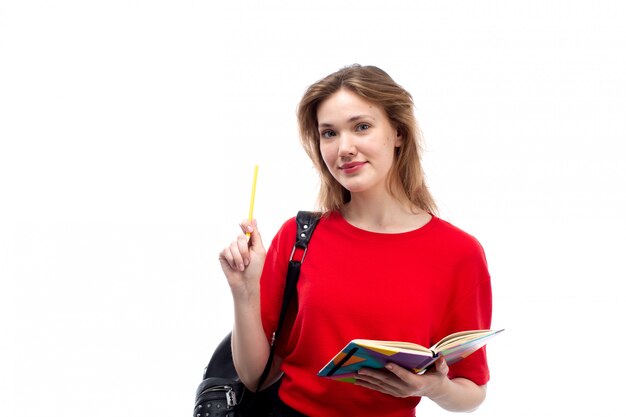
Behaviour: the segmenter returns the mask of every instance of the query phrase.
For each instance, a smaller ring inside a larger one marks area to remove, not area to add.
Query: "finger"
[[[442,357],[441,357],[436,361],[435,366],[436,371],[444,375],[447,375],[449,370],[446,360]]]
[[[386,394],[394,396],[399,396],[398,390],[395,386],[387,384],[385,381],[372,377],[365,375],[359,374],[355,379],[355,385],[357,385],[368,389],[377,391]]]
[[[250,263],[250,255],[248,245],[248,240],[246,236],[245,235],[242,235],[238,236],[237,241],[236,241],[239,252],[241,256],[245,267],[246,266]]]
[[[361,380],[366,381],[371,384],[381,387],[385,387],[394,389],[403,383],[396,375],[390,372],[383,370],[376,370],[368,368],[361,368],[358,372],[356,377]]]
[[[247,234],[251,233],[254,229],[251,220],[245,219],[239,225],[242,231]]]
[[[228,266],[230,269],[235,270],[237,269],[235,264],[229,247],[226,247],[221,251],[219,255],[219,259],[220,263],[224,266]]]
[[[414,373],[394,363],[386,363],[385,368],[391,372],[403,381],[407,383],[411,383],[411,378],[415,377]]]
[[[257,225],[256,218],[251,221],[247,221],[243,223],[246,227],[245,232],[250,233],[250,237],[249,246],[255,251],[265,251],[263,244],[261,236]]]
[[[229,248],[233,259],[233,261],[236,267],[233,269],[237,269],[240,271],[244,271],[245,268],[243,259],[239,250],[238,243],[238,241],[233,241],[235,242],[232,242]]]

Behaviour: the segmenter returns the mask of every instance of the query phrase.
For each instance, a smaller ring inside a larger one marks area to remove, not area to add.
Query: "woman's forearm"
[[[238,374],[241,380],[248,389],[256,390],[258,382],[267,361],[269,353],[269,346],[263,328],[260,316],[260,303],[258,293],[255,295],[248,295],[234,296],[235,310],[235,315],[234,326],[232,334],[232,345],[233,361]]]
[[[482,403],[486,396],[486,386],[480,386],[469,380],[464,378],[446,379],[441,388],[441,392],[429,398],[441,407],[449,411],[460,412],[470,412],[476,410]]]
[[[240,379],[248,389],[255,390],[268,358],[269,352],[269,346],[262,325],[260,310],[260,280],[265,260],[266,252],[255,221],[246,220],[241,223],[242,234],[222,250],[219,256],[220,264],[229,284],[233,298],[234,306],[234,325],[231,340],[233,362]],[[279,372],[273,370],[268,377],[268,381],[274,380]],[[280,364],[278,357],[274,362]],[[249,233],[249,240],[245,235]]]

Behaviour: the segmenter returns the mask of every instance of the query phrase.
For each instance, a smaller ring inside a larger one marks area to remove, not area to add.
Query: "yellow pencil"
[[[254,204],[255,200],[255,194],[257,181],[258,169],[258,165],[255,165],[254,172],[252,188],[250,203],[248,220],[252,221],[253,217]],[[248,237],[251,234],[247,233]]]

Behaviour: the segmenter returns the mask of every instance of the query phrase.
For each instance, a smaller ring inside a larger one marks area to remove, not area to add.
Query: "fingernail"
[[[251,226],[249,224],[246,228],[247,231],[249,232],[253,232],[254,230],[255,229]]]
[[[243,264],[240,264],[239,267],[240,271],[244,271],[245,268]]]
[[[393,369],[393,366],[390,364],[386,364],[385,367],[386,369],[391,370]]]

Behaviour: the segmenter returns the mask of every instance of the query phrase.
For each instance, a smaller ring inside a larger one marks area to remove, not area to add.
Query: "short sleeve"
[[[491,282],[484,253],[481,246],[476,242],[477,247],[457,265],[455,272],[455,280],[457,284],[452,292],[454,299],[448,304],[451,308],[446,315],[435,335],[436,342],[449,334],[456,332],[468,330],[489,329],[491,325],[492,307],[492,299]],[[490,378],[485,346],[464,359],[450,366],[449,378],[463,377],[471,380],[478,385],[485,385]]]

